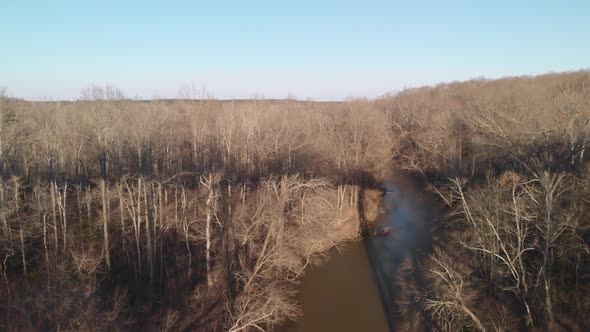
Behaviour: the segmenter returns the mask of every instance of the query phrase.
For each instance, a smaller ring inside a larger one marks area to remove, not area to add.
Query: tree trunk
[[[235,285],[234,287],[233,265],[235,248],[234,241],[234,233],[232,215],[232,188],[231,184],[228,184],[227,189],[227,196],[225,199],[227,209],[225,214],[223,231],[224,233],[225,264],[225,272],[226,276],[227,288],[229,292],[229,296],[232,302],[235,296],[234,291]]]
[[[129,264],[130,260],[129,255],[127,249],[126,250],[127,244],[127,234],[125,226],[124,213],[123,188],[122,190],[122,184],[118,184],[117,187],[118,192],[119,196],[119,214],[120,218],[121,236],[121,241],[122,249],[125,253],[127,257],[127,261]]]
[[[151,187],[148,193],[148,184],[144,182],[144,204],[146,212],[146,220],[145,227],[146,233],[147,253],[147,257],[149,273],[150,283],[152,283],[153,279],[153,254],[152,243],[151,236],[152,238],[151,229],[151,225],[153,222],[153,217],[150,205],[147,199],[152,200]],[[149,192],[149,197],[147,196]]]
[[[137,223],[135,229],[135,234],[136,244],[138,267],[139,275],[141,275],[143,271],[142,270],[141,248],[140,244],[141,238],[141,220],[142,222],[141,213],[141,186],[142,183],[141,178],[138,178],[137,201]]]
[[[74,186],[76,190],[76,197],[78,214],[79,222],[83,221],[82,220],[82,210],[80,192],[81,194],[81,186]]]
[[[0,217],[2,220],[5,234],[7,242],[10,244],[10,248],[14,247],[13,246],[11,230],[8,223],[6,216],[6,213],[7,209],[5,200],[3,183],[0,180],[0,206],[1,210],[0,213]]]
[[[367,236],[368,236],[368,226],[365,211],[365,188],[363,187],[362,186],[358,192],[357,208],[359,221],[359,229],[360,233],[363,238]]]
[[[110,254],[109,242],[108,221],[108,210],[106,192],[106,187],[105,180],[101,178],[100,182],[102,197],[103,222],[103,232],[104,246],[106,266],[107,266],[107,271],[110,271],[111,267]]]
[[[92,196],[92,192],[91,192],[89,187],[86,187],[86,192],[85,196],[86,200],[86,217],[87,225],[90,225],[91,223],[91,210]]]
[[[485,331],[485,329],[482,324],[478,317],[470,310],[464,305],[461,306],[462,311],[468,315],[471,319],[475,325],[476,329],[479,331]]]
[[[21,224],[20,231],[21,253],[22,259],[23,271],[26,279],[27,278],[28,278],[27,266],[26,255],[26,249],[24,241],[24,237],[22,225]]]
[[[63,197],[60,196],[58,191],[59,203],[60,201],[59,205],[61,212],[62,225],[63,241],[63,248],[65,249],[67,246],[67,218],[66,214],[67,202],[67,182],[64,186],[63,191]],[[57,191],[57,186],[56,188],[56,193]]]
[[[206,203],[206,261],[207,281],[208,287],[212,287],[213,283],[211,272],[211,221],[213,210],[214,189],[211,176],[210,174],[207,180],[208,196]]]
[[[16,217],[20,224],[20,230],[19,228],[20,238],[21,250],[22,262],[24,274],[27,279],[28,276],[27,270],[26,253],[26,249],[24,241],[23,226],[23,220],[20,220],[20,207],[19,203],[20,193],[20,184],[18,178],[14,177],[13,179],[14,183],[14,196],[15,194],[14,200]]]
[[[546,212],[545,225],[545,240],[543,254],[543,283],[545,294],[545,308],[547,321],[545,326],[549,327],[553,319],[551,296],[550,287],[551,261],[550,252],[552,232],[552,219],[553,195],[561,179],[559,175],[553,175],[545,172],[542,177],[541,181],[545,194],[545,208]]]
[[[164,213],[163,196],[162,191],[163,191],[161,183],[159,183],[158,188],[159,216],[160,230],[162,230],[166,223],[164,219],[165,214]],[[160,241],[159,248],[159,280],[162,281],[163,279],[163,269],[164,265],[163,260],[163,237],[157,233],[157,229],[155,234]],[[166,200],[167,202],[167,195]]]
[[[59,246],[58,225],[57,216],[56,205],[55,184],[56,183],[52,182],[51,181],[50,193],[51,197],[52,209],[52,218],[54,231],[55,253],[57,255],[59,251]]]
[[[0,177],[1,179],[3,175],[4,177],[4,167],[5,163],[4,158],[4,152],[2,134],[4,121],[4,115],[3,110],[0,109]]]
[[[43,213],[42,219],[43,221],[43,241],[45,253],[46,268],[47,270],[48,284],[50,284],[50,272],[49,255],[47,241],[46,213]]]
[[[186,216],[187,214],[187,204],[186,195],[184,187],[182,187],[182,195],[181,199],[182,209],[182,215],[183,227],[185,238],[185,242],[188,255],[188,264],[187,262],[188,270],[188,276],[189,280],[191,279],[192,275],[191,276],[192,268],[192,254],[191,249],[189,243],[189,226],[188,221]]]

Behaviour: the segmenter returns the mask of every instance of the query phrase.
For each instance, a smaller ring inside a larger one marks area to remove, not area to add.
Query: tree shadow
[[[373,228],[377,230],[387,227],[392,229],[388,234],[376,235],[375,231],[370,229],[366,222],[364,201],[359,197],[359,218],[364,231],[364,242],[391,330],[399,330],[403,315],[400,311],[399,301],[402,290],[397,280],[403,264],[408,261],[412,267],[412,275],[416,286],[420,291],[427,287],[424,280],[422,260],[432,252],[433,239],[431,230],[440,213],[434,200],[426,193],[423,181],[410,174],[402,172],[397,173],[382,184],[383,195],[381,210],[385,212],[379,216],[378,221]],[[365,188],[361,187],[361,197]]]

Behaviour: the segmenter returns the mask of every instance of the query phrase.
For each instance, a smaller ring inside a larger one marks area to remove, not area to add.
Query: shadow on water
[[[432,222],[437,216],[434,202],[429,199],[419,182],[408,175],[402,173],[392,177],[383,184],[384,193],[378,218],[367,231],[368,235],[363,241],[349,243],[341,253],[333,249],[329,261],[306,272],[299,289],[299,298],[303,311],[303,315],[298,322],[290,322],[277,330],[282,331],[386,331],[398,329],[399,313],[395,300],[401,291],[394,283],[404,261],[410,260],[418,287],[423,286],[420,264],[421,256],[430,252],[432,239],[431,234]],[[376,231],[391,226],[391,231],[384,235],[375,235]],[[364,214],[364,207],[360,206],[359,211]],[[366,216],[360,215],[361,220]]]
[[[422,257],[430,253],[432,249],[432,229],[439,214],[434,201],[424,190],[424,185],[417,179],[402,173],[398,173],[383,184],[384,190],[384,196],[382,202],[382,212],[374,228],[378,230],[387,227],[392,229],[388,234],[380,236],[373,235],[366,238],[364,242],[391,330],[398,330],[401,319],[399,309],[396,301],[402,290],[396,285],[397,277],[404,262],[408,262],[407,266],[411,266],[416,285],[419,289],[425,287],[421,265]]]

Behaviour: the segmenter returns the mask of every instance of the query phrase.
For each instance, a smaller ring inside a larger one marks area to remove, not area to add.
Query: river
[[[324,265],[312,267],[304,276],[299,289],[299,300],[302,306],[303,316],[296,322],[290,322],[278,330],[285,332],[338,331],[388,331],[396,328],[398,310],[395,301],[396,295],[399,291],[394,284],[395,277],[404,261],[408,258],[413,264],[415,274],[417,278],[421,275],[416,267],[416,258],[431,246],[431,225],[436,216],[434,205],[417,182],[408,177],[398,176],[383,184],[386,190],[381,203],[381,213],[372,229],[375,230],[384,227],[391,227],[391,232],[385,236],[372,235],[363,240],[349,243],[342,252],[332,250],[330,259]]]
[[[299,300],[302,306],[303,314],[299,321],[289,323],[279,330],[286,332],[335,331],[376,331],[388,331],[388,324],[378,289],[376,285],[365,246],[362,241],[348,243],[342,252],[332,250],[330,259],[323,265],[313,267],[305,274],[300,286],[299,295]]]

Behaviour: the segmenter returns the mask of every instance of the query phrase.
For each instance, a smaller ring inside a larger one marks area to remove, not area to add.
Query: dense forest
[[[271,330],[300,314],[295,294],[297,282],[309,266],[323,262],[329,249],[367,235],[361,210],[365,188],[377,188],[396,169],[419,176],[445,216],[430,228],[434,239],[433,249],[408,262],[391,283],[402,290],[395,298],[400,319],[398,329],[447,331],[590,330],[590,290],[590,159],[585,150],[590,147],[590,72],[578,72],[489,80],[481,79],[406,90],[375,99],[325,103],[290,100],[256,100],[222,101],[193,98],[202,94],[187,88],[179,99],[142,101],[127,99],[122,91],[110,86],[85,88],[77,102],[32,102],[0,96],[0,330],[86,330],[229,331]]]

